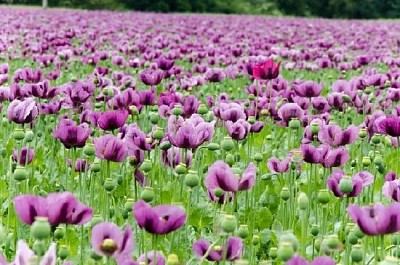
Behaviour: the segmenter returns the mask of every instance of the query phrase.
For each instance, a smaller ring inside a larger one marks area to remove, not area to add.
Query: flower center
[[[100,247],[101,251],[105,253],[108,256],[112,256],[117,249],[118,248],[117,245],[114,240],[108,238],[104,240]]]

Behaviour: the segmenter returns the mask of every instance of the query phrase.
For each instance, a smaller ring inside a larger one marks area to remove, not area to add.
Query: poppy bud
[[[114,94],[113,90],[110,88],[104,88],[103,93],[105,96],[110,96],[111,98]]]
[[[281,191],[280,196],[282,200],[287,201],[290,197],[290,192],[288,188],[289,187],[283,187]]]
[[[235,160],[235,159],[234,155],[230,154],[227,154],[225,160],[226,163],[230,166],[232,166],[234,164]]]
[[[18,141],[20,141],[24,139],[25,138],[25,134],[24,130],[20,128],[16,128],[14,131],[13,136],[14,139]]]
[[[347,194],[353,191],[353,183],[351,177],[347,176],[345,176],[340,180],[339,185],[339,189],[342,193]]]
[[[228,151],[232,150],[234,147],[234,143],[231,137],[224,137],[224,139],[222,141],[221,146],[223,150]]]
[[[159,117],[158,113],[151,112],[149,116],[150,118],[150,122],[153,124],[157,124],[159,121]]]
[[[290,242],[292,246],[294,251],[297,251],[298,247],[298,241],[295,235],[291,232],[287,231],[282,234],[279,239],[280,242]]]
[[[33,141],[34,137],[34,133],[30,130],[28,130],[25,134],[25,138],[24,138],[27,143],[28,141],[28,143]]]
[[[295,118],[292,118],[289,122],[289,128],[294,129],[299,129],[301,127],[301,123],[299,119]]]
[[[303,210],[307,210],[309,206],[309,199],[305,193],[303,192],[301,192],[298,196],[297,202],[298,204],[299,209],[305,211]]]
[[[214,191],[214,195],[219,198],[223,196],[224,195],[224,191],[220,188],[216,188]]]
[[[366,137],[367,136],[367,132],[365,128],[361,128],[359,132],[359,137],[362,139]]]
[[[186,173],[185,180],[185,185],[191,188],[198,186],[200,181],[196,171],[190,170],[189,171],[187,175]]]
[[[208,110],[207,106],[204,104],[200,104],[197,111],[199,113],[197,114],[203,115],[207,114]]]
[[[384,161],[381,155],[379,154],[380,155],[376,155],[373,161],[375,165],[380,166],[381,164],[382,166]]]
[[[172,111],[173,115],[178,116],[182,115],[183,111],[181,107],[179,106],[175,106]]]
[[[374,134],[371,138],[371,142],[376,145],[380,143],[381,141],[381,136],[378,134]]]
[[[236,230],[237,226],[237,220],[235,216],[233,215],[224,215],[221,224],[221,228],[227,233],[232,233]]]
[[[47,218],[43,217],[36,217],[35,220],[31,226],[31,234],[33,238],[40,241],[46,239],[50,236],[51,231],[51,227],[49,223]]]
[[[369,167],[371,163],[371,158],[368,156],[364,156],[362,159],[362,165],[365,167]]]
[[[69,255],[69,251],[67,247],[68,246],[62,245],[59,248],[58,253],[57,253],[59,258],[62,260],[65,260]]]
[[[179,264],[179,259],[177,255],[175,254],[172,254],[168,255],[167,259],[167,263],[165,264],[170,265],[179,265],[180,263]]]
[[[132,208],[135,202],[135,200],[131,198],[128,198],[125,203],[124,208],[128,211],[132,211]]]
[[[116,184],[114,180],[110,178],[107,178],[104,183],[104,187],[107,192],[111,192],[116,188]]]
[[[163,129],[159,127],[158,126],[154,132],[153,132],[152,136],[153,138],[158,140],[162,139],[164,135],[163,130]]]
[[[352,246],[350,255],[352,260],[352,262],[357,263],[361,262],[363,259],[364,255],[364,251],[361,245],[355,245],[353,246]]]
[[[165,141],[160,144],[160,149],[164,151],[169,150],[167,149],[171,148],[171,143],[169,141]]]
[[[346,94],[345,95],[344,93],[342,97],[345,103],[350,103],[351,102],[351,98]]]
[[[155,195],[154,189],[151,187],[144,187],[143,191],[141,192],[140,197],[142,199],[146,202],[148,203],[152,201],[154,199]]]
[[[253,101],[255,98],[254,94],[249,94],[249,97],[248,97],[250,101]]]
[[[175,168],[176,173],[180,175],[183,175],[187,173],[187,169],[186,164],[182,163],[179,163]]]
[[[44,241],[40,240],[35,240],[32,246],[32,249],[36,255],[36,256],[33,257],[32,260],[29,260],[30,264],[38,264],[39,258],[39,256],[43,256],[46,250],[46,246]]]
[[[14,179],[17,181],[22,181],[27,179],[28,174],[25,168],[21,166],[17,166],[15,170],[14,171]]]
[[[147,173],[151,171],[153,166],[151,160],[147,159],[145,159],[141,166],[142,167],[140,167],[143,172]]]
[[[317,198],[318,202],[322,204],[327,204],[330,200],[330,196],[331,198],[329,191],[326,189],[321,189],[318,193]]]
[[[96,173],[100,172],[101,168],[100,161],[96,160],[94,160],[93,165],[92,163],[91,170],[95,173]]]
[[[63,227],[59,226],[55,229],[54,234],[54,238],[58,240],[62,239],[65,235],[65,229]]]
[[[327,239],[327,246],[331,249],[336,249],[339,245],[339,239],[337,235],[330,235]]]
[[[252,243],[253,245],[257,245],[260,244],[260,237],[257,235],[253,235],[252,239]]]
[[[289,242],[282,242],[279,246],[277,251],[278,255],[278,257],[284,261],[285,262],[292,258],[292,257],[294,254],[294,250],[292,244]]]
[[[207,149],[210,151],[215,151],[220,149],[220,145],[216,143],[210,143],[207,145]]]
[[[157,105],[153,105],[152,107],[151,105],[151,111],[154,112],[158,112],[158,106]]]
[[[263,117],[265,117],[269,115],[269,111],[267,109],[263,109],[260,111],[260,115]]]

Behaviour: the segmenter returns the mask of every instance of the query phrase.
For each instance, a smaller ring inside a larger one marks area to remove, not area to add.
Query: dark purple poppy
[[[359,134],[359,130],[357,126],[352,125],[347,128],[348,129],[342,130],[338,125],[330,124],[328,125],[322,126],[318,134],[318,139],[323,143],[328,145],[332,147],[341,146],[343,146],[352,143],[357,139]]]
[[[381,235],[394,233],[399,231],[400,229],[399,221],[400,205],[399,203],[393,203],[389,206],[385,206],[380,203],[375,203],[374,205],[368,206],[360,207],[354,204],[349,205],[347,211],[353,221],[358,225],[362,232],[368,235],[374,236],[375,235]]]
[[[93,139],[95,150],[96,157],[100,158],[100,159],[112,161],[116,162],[120,162],[124,161],[128,154],[128,148],[124,142],[120,139],[111,134],[107,134],[102,136],[98,138]]]
[[[123,109],[121,110],[103,112],[98,116],[97,123],[98,127],[99,127],[104,130],[112,131],[121,127],[124,125],[127,119],[129,114],[127,110]]]
[[[320,84],[316,83],[312,81],[305,81],[298,84],[294,84],[293,86],[294,90],[298,96],[303,97],[310,98],[314,97],[318,97],[321,93],[323,86]]]
[[[228,133],[231,138],[238,141],[243,139],[246,138],[251,129],[251,127],[250,123],[243,119],[240,119],[235,122],[229,121],[228,120],[225,124],[226,128]]]
[[[156,96],[157,98],[156,90],[153,88],[146,90],[142,90],[138,92],[139,94],[139,101],[140,105],[146,106],[155,105],[156,103]]]
[[[322,145],[318,147],[316,147],[311,144],[302,144],[301,146],[301,150],[304,162],[315,164],[318,164],[323,162],[324,158],[328,152],[329,148],[327,145]]]
[[[343,147],[341,147],[334,149],[330,149],[326,154],[323,159],[322,164],[325,168],[339,167],[344,165],[345,164],[346,164],[350,157],[349,154],[348,150]]]
[[[390,116],[387,116],[378,123],[378,127],[380,131],[381,132],[393,137],[399,137],[400,135],[400,117],[397,117],[389,115]]]
[[[72,82],[66,85],[65,90],[64,90],[67,96],[68,101],[70,102],[72,106],[76,107],[83,103],[84,103],[89,100],[91,96],[93,96],[95,88],[93,82],[87,81],[86,82],[82,81],[75,81],[77,82]]]
[[[224,258],[228,261],[233,261],[241,258],[243,250],[243,242],[241,238],[235,237],[229,237],[225,245],[217,249],[212,249],[209,251],[211,244],[209,241],[202,239],[197,240],[193,245],[193,249],[197,257],[201,259],[208,253],[208,254],[205,258],[210,261],[220,261],[224,260]],[[223,256],[225,252],[225,257]]]
[[[392,172],[388,172],[385,176],[385,181],[392,181],[397,179],[397,176],[395,172],[391,171]]]
[[[226,78],[226,75],[223,69],[217,68],[211,68],[210,70],[209,68],[205,74],[205,79],[210,82],[220,82]]]
[[[171,69],[174,65],[174,61],[172,60],[167,59],[163,57],[162,57],[157,60],[157,67],[162,70],[165,71],[167,71]]]
[[[161,205],[154,207],[152,207],[148,204],[142,200],[138,200],[133,207],[133,214],[138,225],[141,228],[152,234],[166,234],[176,230],[183,226],[186,221],[186,213],[179,206],[169,205]]]
[[[89,167],[89,166],[86,160],[84,159],[79,158],[75,161],[74,170],[76,172],[86,172]],[[67,159],[67,163],[69,167],[72,167],[72,161],[71,159]]]
[[[145,85],[154,86],[160,84],[163,78],[164,74],[162,70],[160,70],[146,69],[139,73],[139,78]]]
[[[83,123],[78,126],[77,127],[76,122],[68,119],[62,119],[58,124],[53,134],[55,138],[59,139],[67,149],[75,147],[79,148],[84,146],[88,137],[90,136],[91,130],[87,124]]]
[[[24,166],[29,164],[33,161],[35,153],[35,151],[34,150],[29,148],[30,147],[24,147],[20,150],[14,149],[13,151],[12,158],[14,162],[18,162],[21,166]]]

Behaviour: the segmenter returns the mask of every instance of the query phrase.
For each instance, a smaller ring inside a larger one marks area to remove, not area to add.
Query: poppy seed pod
[[[280,243],[277,251],[278,257],[284,261],[285,262],[292,258],[295,252],[291,243],[289,242],[284,242]]]
[[[221,222],[221,227],[224,231],[224,232],[228,233],[232,233],[236,230],[237,226],[237,220],[235,216],[231,215],[224,215]]]
[[[40,241],[46,239],[50,236],[51,231],[51,227],[46,217],[36,217],[35,220],[31,226],[31,234],[33,238]]]
[[[155,193],[153,188],[151,187],[144,187],[143,191],[141,192],[140,197],[141,199],[148,203],[149,202],[153,201],[154,197],[155,197]]]
[[[59,258],[62,260],[65,260],[69,255],[69,251],[66,245],[61,245],[59,248],[58,253],[57,253]]]

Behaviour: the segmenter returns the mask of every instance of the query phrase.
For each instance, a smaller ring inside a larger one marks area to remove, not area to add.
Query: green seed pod
[[[381,135],[377,134],[374,134],[371,138],[371,142],[376,145],[380,143],[381,141]]]
[[[257,235],[253,235],[252,240],[252,244],[255,245],[259,245],[260,243],[260,237]]]
[[[345,103],[350,103],[351,102],[351,98],[346,94],[343,94],[342,97]]]
[[[280,236],[279,241],[282,242],[290,242],[292,245],[294,251],[296,252],[298,248],[298,241],[296,237],[292,232],[288,231],[286,231]]]
[[[315,248],[318,253],[321,249],[322,241],[322,239],[318,238],[317,238],[315,241]]]
[[[167,263],[165,264],[170,265],[179,265],[180,263],[179,264],[179,259],[177,255],[175,254],[172,254],[168,255],[167,259]]]
[[[216,151],[220,149],[220,145],[216,143],[210,143],[207,145],[207,149],[210,151]]]
[[[290,192],[288,188],[289,187],[283,187],[281,191],[280,196],[282,200],[287,201],[290,197]]]
[[[361,128],[359,132],[359,137],[362,139],[366,137],[367,136],[367,132],[365,128]]]
[[[158,113],[151,112],[149,115],[150,119],[150,122],[153,124],[157,124],[159,121],[159,117]]]
[[[63,237],[64,239],[65,233],[65,228],[61,226],[59,226],[55,229],[54,234],[54,238],[58,240],[62,239]]]
[[[380,155],[376,155],[373,161],[375,165],[379,166],[382,165],[383,165],[384,159],[383,161],[383,157],[379,154]]]
[[[29,143],[33,141],[34,137],[34,132],[33,134],[32,130],[30,130],[26,131],[26,132],[24,140]]]
[[[256,122],[256,118],[254,116],[250,116],[249,118],[248,116],[248,121],[250,124],[254,124]]]
[[[318,193],[317,198],[318,202],[322,204],[326,204],[329,203],[331,195],[330,197],[330,195],[329,191],[326,189],[321,189]]]
[[[46,246],[44,241],[42,240],[35,240],[32,246],[32,249],[36,255],[37,256],[33,257],[33,260],[29,260],[30,264],[40,264],[36,261],[39,261],[39,256],[43,256],[46,250]]]
[[[256,153],[254,156],[254,160],[259,163],[260,162],[264,161],[263,160],[263,155],[260,153]]]
[[[224,232],[228,233],[232,233],[236,230],[237,226],[237,220],[235,216],[233,215],[224,215],[221,222],[221,228],[222,228]]]
[[[255,98],[256,97],[252,94],[248,94],[250,95],[248,97],[250,101],[253,101]]]
[[[199,185],[200,181],[199,176],[198,176],[196,171],[190,170],[189,170],[188,174],[186,174],[184,182],[185,182],[185,185],[191,188],[193,188]]]
[[[101,166],[100,161],[96,160],[95,160],[92,165],[91,168],[91,170],[95,173],[96,173],[100,172],[101,168]]]
[[[129,212],[133,210],[133,206],[135,202],[136,201],[132,198],[128,198],[125,203],[124,207],[128,212],[129,210]]]
[[[225,162],[230,166],[231,166],[235,163],[235,159],[234,155],[230,154],[227,154],[225,158]]]
[[[358,238],[354,232],[350,232],[347,237],[348,244],[349,243],[353,245],[357,244],[358,242]]]
[[[353,184],[352,180],[350,176],[345,176],[340,180],[339,185],[339,189],[342,193],[347,194],[353,191]]]
[[[249,235],[250,234],[249,230],[248,225],[240,225],[238,229],[238,236],[243,239],[246,239]]]
[[[157,127],[155,131],[153,132],[152,137],[155,139],[159,140],[163,138],[164,137],[164,133],[162,128],[158,127]]]
[[[314,122],[315,123],[311,123],[311,132],[313,136],[317,135],[319,133],[320,129],[320,128],[319,124]]]
[[[296,118],[292,118],[289,122],[289,128],[293,129],[297,129],[296,130],[300,128],[301,126],[301,122],[300,120]]]
[[[18,181],[22,181],[27,179],[28,175],[27,170],[26,171],[25,167],[20,166],[16,166],[16,170],[15,168],[14,173],[13,175],[15,180]]]
[[[298,196],[297,201],[299,209],[303,211],[308,209],[309,205],[309,199],[305,193],[303,192],[301,192]]]
[[[84,146],[83,151],[83,152],[86,156],[91,157],[95,155],[95,149],[94,144],[90,143],[88,143]]]
[[[104,183],[104,187],[107,192],[112,192],[116,187],[116,182],[113,180],[115,179],[107,178]]]
[[[36,217],[35,220],[31,226],[31,234],[33,238],[40,241],[43,240],[47,239],[50,235],[51,231],[51,227],[49,223],[47,218],[43,217]]]
[[[200,104],[198,108],[197,113],[201,115],[204,115],[208,113],[208,109],[206,105],[204,104]]]
[[[147,173],[151,171],[153,166],[151,160],[147,159],[146,158],[140,167],[143,172]]]
[[[279,246],[277,252],[279,258],[281,259],[285,262],[292,258],[295,252],[291,243],[289,242],[282,242]]]
[[[337,235],[330,235],[329,237],[328,235],[327,241],[327,245],[330,249],[334,249],[338,248],[339,244],[339,239]]]
[[[174,107],[172,111],[173,115],[177,116],[181,116],[183,112],[182,107],[178,105]]]
[[[129,218],[130,214],[131,213],[127,210],[125,208],[122,212],[122,216],[124,220],[127,220]]]
[[[23,129],[19,128],[16,128],[13,133],[13,138],[18,141],[22,141],[25,137],[25,133]]]
[[[137,107],[133,105],[134,106],[130,106],[129,108],[131,112],[132,115],[134,116],[138,116],[139,115],[139,111]]]
[[[312,227],[310,232],[312,236],[316,237],[319,233],[319,229],[318,225],[314,224]]]
[[[214,195],[219,198],[223,196],[224,195],[224,191],[220,188],[216,188],[214,191]]]
[[[187,173],[187,169],[186,164],[182,163],[179,163],[175,168],[176,173],[180,175],[183,175]]]
[[[223,150],[228,151],[232,150],[234,147],[234,143],[231,137],[224,137],[224,138],[221,143],[221,146]]]
[[[152,201],[154,199],[155,195],[154,189],[151,187],[144,187],[143,191],[141,192],[140,197],[142,199],[146,202],[148,203]]]
[[[214,120],[214,113],[212,111],[208,111],[208,112],[205,117],[205,120],[208,122],[210,122]]]
[[[65,260],[69,255],[69,251],[67,247],[68,246],[62,245],[59,248],[58,253],[57,253],[59,258],[62,260]]]
[[[350,255],[353,263],[354,262],[357,263],[362,261],[364,256],[364,251],[361,245],[355,245],[353,246],[352,246]]]
[[[169,141],[165,141],[160,144],[160,149],[164,151],[169,150],[167,149],[171,148],[172,145],[171,144]]]
[[[103,102],[96,102],[95,105],[95,109],[97,110],[101,110],[102,109],[104,105],[103,106]]]
[[[268,254],[271,259],[275,260],[278,256],[278,249],[275,247],[271,247]]]

